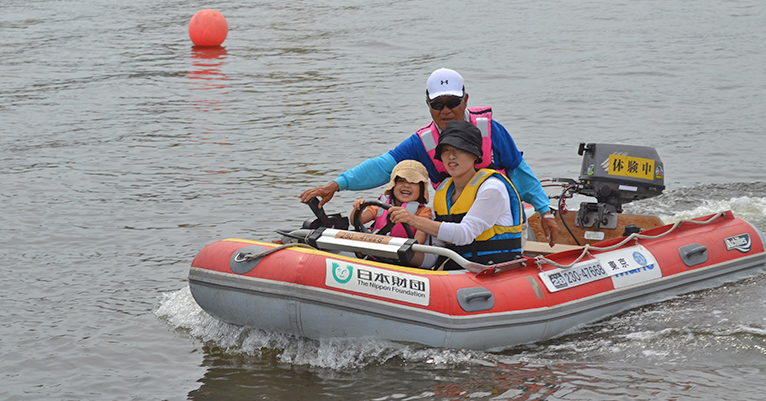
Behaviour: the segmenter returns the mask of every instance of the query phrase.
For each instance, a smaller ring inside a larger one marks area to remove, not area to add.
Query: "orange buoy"
[[[197,12],[190,21],[189,26],[189,36],[193,43],[198,46],[220,46],[226,38],[228,33],[228,25],[226,20],[220,12],[212,9],[204,9]]]

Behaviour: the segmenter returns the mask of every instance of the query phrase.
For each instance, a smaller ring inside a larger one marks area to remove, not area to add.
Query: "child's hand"
[[[353,202],[353,210],[359,210],[361,206],[365,201],[364,199],[357,199],[357,200]]]

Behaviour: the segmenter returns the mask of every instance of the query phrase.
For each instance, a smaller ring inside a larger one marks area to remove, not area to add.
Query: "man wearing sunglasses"
[[[389,152],[375,158],[365,160],[359,165],[343,173],[336,179],[327,184],[303,192],[299,196],[304,203],[317,196],[321,197],[320,207],[330,200],[338,190],[362,190],[374,188],[388,182],[393,167],[402,160],[413,159],[421,162],[427,168],[431,182],[435,187],[447,177],[446,170],[442,162],[434,158],[440,132],[450,121],[457,120],[469,121],[480,129],[483,140],[481,161],[476,164],[476,168],[490,168],[499,170],[509,177],[519,193],[522,200],[533,205],[542,218],[541,223],[550,247],[556,243],[558,228],[550,207],[550,202],[539,181],[526,163],[511,136],[503,126],[492,119],[492,112],[490,107],[467,108],[469,95],[465,92],[463,77],[454,70],[442,68],[433,72],[427,80],[426,101],[431,115],[432,121]]]

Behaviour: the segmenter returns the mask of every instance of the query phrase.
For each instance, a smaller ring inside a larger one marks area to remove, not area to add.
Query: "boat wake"
[[[486,362],[492,359],[489,354],[483,352],[436,348],[431,348],[415,344],[410,345],[377,339],[336,339],[314,340],[249,328],[225,323],[209,315],[196,304],[188,286],[179,290],[163,294],[155,314],[166,321],[175,329],[187,333],[192,337],[221,349],[230,354],[242,354],[259,357],[276,354],[276,362],[281,363],[339,370],[359,368],[370,365],[381,365],[390,361],[427,364],[437,368],[453,366],[480,360]]]
[[[762,358],[766,326],[760,313],[752,313],[763,309],[765,275],[760,275],[722,284],[716,287],[698,291],[669,299],[665,301],[640,307],[583,327],[573,333],[547,341],[519,346],[512,350],[517,358],[539,361],[558,361],[585,360],[593,362],[609,360],[619,360],[628,364],[658,366],[692,366],[708,364],[712,359],[719,362],[744,363],[748,360]]]
[[[164,294],[155,313],[175,329],[205,343],[208,347],[233,357],[243,355],[258,358],[274,359],[274,363],[322,368],[337,371],[350,370],[390,363],[419,365],[438,370],[459,366],[554,363],[564,361],[611,359],[619,354],[621,360],[638,364],[681,365],[709,358],[713,355],[719,360],[734,356],[741,359],[760,354],[760,344],[766,337],[766,326],[752,318],[746,311],[761,307],[763,276],[748,279],[719,288],[700,291],[663,302],[638,308],[578,329],[566,335],[542,342],[522,345],[500,352],[489,352],[436,348],[375,339],[340,339],[314,340],[233,325],[222,322],[204,312],[195,302],[188,287]],[[734,292],[745,298],[739,306],[726,307],[723,303]],[[700,352],[700,344],[705,344],[705,352]],[[707,311],[700,321],[700,310]]]
[[[704,185],[668,191],[657,197],[643,200],[625,205],[625,213],[657,215],[664,223],[674,223],[681,220],[715,213],[725,210],[731,210],[735,216],[753,224],[762,231],[766,231],[766,183],[762,182],[753,183],[737,183]]]

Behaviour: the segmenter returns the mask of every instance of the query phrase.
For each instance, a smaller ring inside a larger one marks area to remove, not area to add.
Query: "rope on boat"
[[[698,220],[686,219],[676,222],[668,231],[654,236],[637,233],[633,233],[620,242],[611,246],[605,247],[595,247],[588,244],[584,245],[581,254],[571,263],[566,265],[560,264],[539,254],[535,259],[535,263],[542,272],[542,264],[546,263],[555,267],[563,269],[570,269],[587,255],[593,257],[590,251],[604,252],[613,250],[621,247],[627,243],[635,240],[638,246],[638,239],[658,239],[668,235],[676,229],[683,223],[692,223],[702,225],[711,223],[721,217],[725,216],[725,212],[720,212],[703,221]]]
[[[235,258],[235,262],[241,262],[255,260],[276,252],[280,250],[285,249],[291,247],[297,247],[315,249],[315,248],[307,244],[299,243],[290,243],[288,244],[284,244],[270,249],[260,253],[256,254],[249,253],[244,255],[239,255]]]

